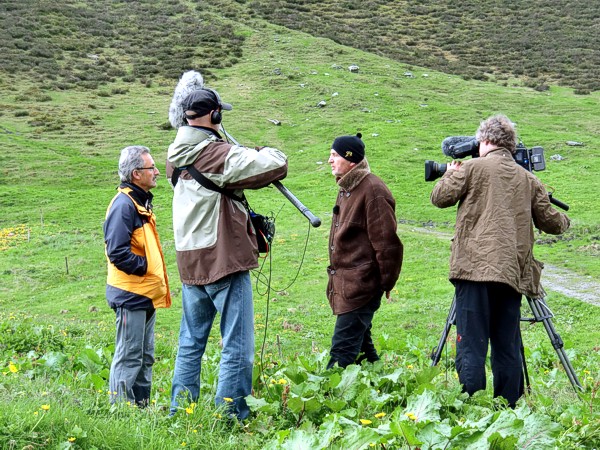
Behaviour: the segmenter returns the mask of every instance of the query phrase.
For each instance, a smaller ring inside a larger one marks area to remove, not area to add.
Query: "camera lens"
[[[434,161],[427,160],[425,163],[425,181],[432,181],[442,176],[446,172],[447,168],[447,164],[441,164]]]

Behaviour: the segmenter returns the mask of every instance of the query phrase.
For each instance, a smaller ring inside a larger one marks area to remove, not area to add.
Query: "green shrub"
[[[52,350],[62,350],[65,346],[65,335],[55,329],[50,325],[37,325],[32,318],[17,319],[11,316],[8,320],[0,322],[0,334],[3,338],[0,342],[0,352],[7,354],[24,354],[31,351],[40,352],[44,352]]]

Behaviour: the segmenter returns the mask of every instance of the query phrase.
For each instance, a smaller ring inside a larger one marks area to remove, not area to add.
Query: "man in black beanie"
[[[400,273],[403,255],[403,246],[396,232],[395,201],[390,191],[380,178],[371,173],[365,154],[365,147],[360,133],[355,136],[341,136],[334,140],[328,162],[340,188],[334,208],[329,241],[329,258],[327,295],[333,314],[337,316],[330,353],[329,369],[337,363],[341,368],[365,360],[375,363],[379,358],[371,336],[372,321],[374,314],[380,306],[383,293],[388,299]]]

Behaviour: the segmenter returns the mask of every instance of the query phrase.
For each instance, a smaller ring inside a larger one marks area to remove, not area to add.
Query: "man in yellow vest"
[[[110,372],[109,385],[111,404],[121,399],[143,407],[149,403],[154,359],[154,329],[156,308],[170,308],[171,301],[164,259],[157,231],[150,190],[156,186],[156,180],[159,174],[147,147],[141,146],[130,146],[122,149],[119,164],[119,172],[121,183],[107,210],[106,217],[103,227],[108,268],[106,295],[109,306],[116,311],[116,336],[115,351]]]

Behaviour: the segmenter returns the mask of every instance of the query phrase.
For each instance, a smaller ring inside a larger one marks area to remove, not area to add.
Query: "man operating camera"
[[[559,234],[568,229],[570,222],[568,217],[551,206],[549,195],[538,178],[517,164],[513,157],[517,142],[514,125],[505,115],[495,115],[482,122],[476,134],[479,145],[479,158],[448,163],[446,172],[433,189],[431,200],[435,206],[442,208],[458,205],[455,233],[452,241],[449,278],[455,287],[456,315],[456,367],[462,387],[469,395],[486,388],[485,361],[489,342],[491,346],[491,362],[493,377],[494,397],[503,396],[512,408],[524,391],[523,364],[521,355],[520,310],[522,294],[534,299],[544,295],[540,282],[542,264],[533,258],[534,226],[546,233]]]

